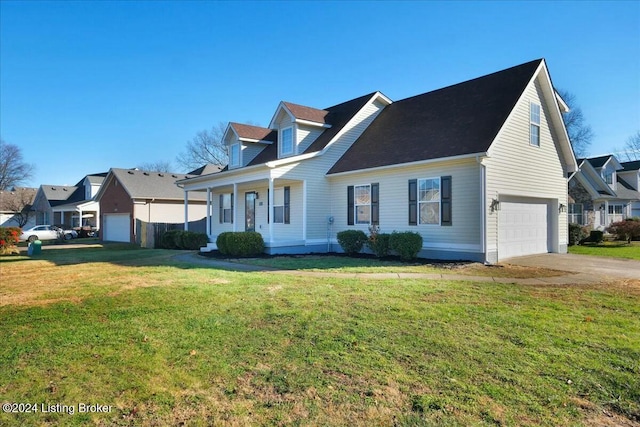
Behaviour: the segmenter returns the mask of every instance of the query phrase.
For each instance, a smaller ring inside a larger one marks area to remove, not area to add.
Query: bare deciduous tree
[[[5,190],[26,182],[33,177],[34,166],[24,162],[20,148],[17,145],[6,142],[0,138],[0,190]]]
[[[209,130],[205,130],[198,132],[192,140],[187,142],[186,151],[179,154],[176,160],[178,164],[186,170],[196,169],[207,164],[212,164],[224,167],[228,162],[228,155],[227,150],[222,139],[227,126],[224,122],[220,122]]]
[[[23,188],[17,187],[10,190],[1,190],[2,206],[3,210],[14,213],[14,216],[10,219],[16,223],[18,227],[23,228],[28,223],[31,218],[35,216],[36,212],[32,210],[32,204],[37,190],[32,188]]]
[[[585,123],[585,119],[581,108],[576,105],[576,98],[574,94],[565,90],[558,90],[558,92],[570,109],[568,113],[563,114],[563,119],[575,155],[580,158],[587,157],[589,153],[589,147],[594,135],[591,126]]]
[[[159,172],[164,172],[166,173],[173,172],[173,167],[170,161],[157,161],[155,162],[145,162],[138,165],[135,167],[141,170]]]
[[[640,160],[640,130],[633,135],[628,139],[625,145],[623,154],[626,158],[627,161],[631,161]]]

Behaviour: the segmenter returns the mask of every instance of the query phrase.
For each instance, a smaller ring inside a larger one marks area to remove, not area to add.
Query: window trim
[[[240,143],[234,143],[229,145],[229,166],[232,167],[239,167],[241,164],[241,151]],[[233,152],[237,147],[237,157],[236,162],[233,162],[234,159]]]
[[[293,155],[295,154],[294,130],[294,129],[293,125],[283,128],[280,131],[280,140],[279,149],[280,155],[281,157]],[[291,134],[291,147],[290,151],[284,151],[284,134],[286,130],[290,130]]]
[[[372,213],[371,209],[372,203],[372,188],[371,184],[359,184],[353,186],[354,190],[354,225],[371,225],[372,217]],[[356,189],[359,187],[367,187],[369,195],[369,204],[357,204]],[[358,206],[368,206],[369,212],[369,217],[368,222],[358,222]]]
[[[285,224],[285,192],[284,187],[276,187],[278,188],[274,188],[274,192],[273,199],[274,203],[273,208],[273,223],[276,224]],[[282,208],[282,221],[277,221],[276,218],[276,209],[278,208]],[[281,191],[282,195],[282,204],[277,204],[276,201],[276,197],[279,191]]]
[[[417,205],[417,225],[432,226],[442,226],[442,177],[438,176],[439,177],[433,177],[417,178],[417,195],[416,199]],[[420,185],[421,181],[426,181],[428,180],[437,180],[439,188],[438,194],[439,198],[437,202],[433,201],[420,201]],[[438,215],[438,223],[423,223],[421,220],[420,210],[421,204],[425,204],[428,203],[438,203],[438,210],[437,208]]]
[[[529,119],[529,144],[534,147],[541,147],[541,123],[542,109],[541,104],[530,100]],[[533,138],[533,128],[537,129],[537,143],[534,143]],[[537,123],[534,119],[533,109],[534,105],[538,109],[537,116]]]
[[[611,203],[613,204],[608,204],[608,214],[611,215],[624,215],[624,204],[620,203],[614,203],[616,204]],[[620,207],[620,211],[619,213],[615,212],[616,208]]]
[[[220,223],[225,224],[233,224],[234,208],[233,193],[221,193],[220,196]],[[228,196],[229,203],[229,207],[225,207],[225,200]],[[229,211],[229,216],[228,221],[225,215],[226,211]]]

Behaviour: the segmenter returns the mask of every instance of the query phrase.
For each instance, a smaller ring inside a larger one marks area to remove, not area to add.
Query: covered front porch
[[[100,211],[98,202],[90,201],[89,202],[75,203],[68,204],[52,207],[52,224],[74,228],[89,227],[96,228]]]
[[[192,191],[206,192],[206,231],[210,242],[202,251],[212,251],[218,249],[215,243],[219,234],[225,232],[254,231],[260,233],[264,240],[267,253],[299,253],[307,251],[307,180],[298,180],[273,176],[267,172],[261,176],[243,177],[220,177],[207,183],[187,185],[183,186],[185,193],[185,218],[188,218],[188,193]],[[185,230],[188,230],[188,221],[185,221]]]

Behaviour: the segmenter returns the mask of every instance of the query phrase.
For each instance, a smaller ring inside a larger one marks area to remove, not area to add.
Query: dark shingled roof
[[[186,173],[186,175],[204,175],[216,173],[221,171],[222,167],[218,165],[210,164],[206,164],[192,171]]]
[[[268,141],[275,142],[277,138],[277,132],[272,129],[249,125],[242,124],[231,122],[230,124],[234,129],[240,138],[243,138]]]
[[[605,155],[603,156],[586,159],[594,168],[598,168],[603,167],[604,164],[610,159],[611,155]]]
[[[374,92],[334,106],[325,109],[328,113],[325,118],[326,123],[330,124],[331,128],[326,129],[305,151],[305,153],[310,153],[322,150],[331,140],[347,123],[366,103],[376,93]],[[278,159],[277,143],[268,146],[257,155],[247,166],[257,165]]]
[[[621,163],[625,171],[640,170],[640,160],[635,160],[637,161],[630,161]]]
[[[543,60],[539,59],[521,65],[451,86],[395,102],[385,108],[360,137],[330,170],[328,174],[469,154],[486,152],[539,66]]]

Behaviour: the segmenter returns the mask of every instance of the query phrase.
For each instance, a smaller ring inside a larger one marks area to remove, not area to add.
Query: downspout
[[[486,249],[487,246],[486,237],[487,239],[486,230],[486,166],[482,163],[482,159],[480,155],[476,156],[476,160],[480,167],[479,169],[480,179],[480,195],[481,193],[480,202],[481,222],[480,226],[481,230],[481,250],[486,264],[487,260]]]

